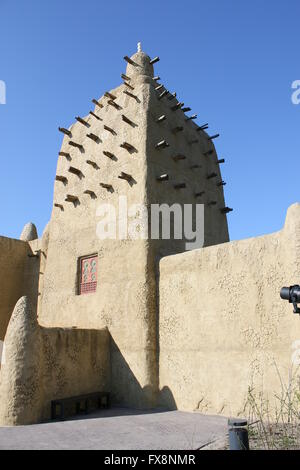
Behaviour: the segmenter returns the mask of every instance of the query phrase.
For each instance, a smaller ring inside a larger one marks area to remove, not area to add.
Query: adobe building
[[[279,387],[274,363],[286,377],[292,366],[293,345],[300,337],[300,323],[287,304],[279,299],[280,287],[299,282],[300,204],[295,204],[289,209],[285,226],[281,232],[253,239],[229,242],[227,214],[231,209],[226,207],[220,165],[225,161],[218,158],[212,137],[206,131],[208,125],[197,126],[188,108],[163,86],[154,75],[153,65],[159,58],[152,59],[140,49],[130,58],[126,56],[127,67],[121,85],[93,101],[94,107],[86,117],[78,117],[68,129],[60,128],[64,136],[58,158],[51,218],[40,239],[33,224],[26,225],[19,240],[0,237],[1,278],[0,283],[0,340],[4,342],[0,375],[0,425],[30,424],[49,419],[51,400],[101,390],[110,392],[113,404],[142,408],[164,407],[229,415],[242,414],[250,386],[271,396]],[[196,224],[196,204],[204,204],[203,247],[187,250],[189,239],[175,236],[175,219],[171,218],[171,239],[143,237],[143,206],[149,211],[154,204],[177,205],[184,210],[186,204],[193,205],[193,223]],[[106,204],[113,208],[111,219],[107,219],[108,230],[116,231],[115,239],[99,237],[99,224]],[[128,233],[128,220],[136,233]],[[113,214],[119,223],[115,230]]]

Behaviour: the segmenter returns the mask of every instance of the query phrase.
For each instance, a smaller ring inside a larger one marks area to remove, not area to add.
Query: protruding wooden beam
[[[184,104],[183,102],[178,102],[178,103],[170,108],[172,109],[170,110],[175,111],[182,108]]]
[[[191,166],[190,169],[195,170],[193,169],[198,169],[202,168],[202,166],[197,164],[195,164]]]
[[[156,87],[155,88],[156,91],[158,91],[162,89],[163,87],[164,89],[164,85],[160,84],[162,85],[159,85]]]
[[[177,97],[177,93],[175,91],[173,94],[172,92],[168,98],[166,99],[171,100],[172,100]]]
[[[78,177],[82,177],[83,175],[83,174],[81,170],[74,167],[70,166],[68,170],[69,172],[78,176]]]
[[[95,169],[99,169],[99,167],[97,163],[93,161],[88,159],[87,161],[86,159],[86,163],[90,165]]]
[[[169,147],[169,145],[167,141],[165,140],[163,140],[159,142],[155,145],[156,150],[157,149],[162,149],[168,147]]]
[[[225,163],[225,159],[221,159],[217,160],[217,163],[220,164]]]
[[[129,89],[134,90],[134,87],[127,82],[125,80],[124,85],[128,87]]]
[[[199,127],[195,130],[198,131],[196,132],[203,131],[209,128],[209,126],[208,125],[204,125]]]
[[[191,111],[191,108],[189,107],[183,107],[182,110],[183,112],[187,112]]]
[[[109,92],[105,92],[104,95],[106,97],[112,100],[115,100],[117,97]]]
[[[69,153],[65,152],[59,152],[59,156],[64,156],[67,160],[71,160],[71,155]]]
[[[122,73],[121,76],[122,79],[126,81],[130,81],[132,79],[130,77]]]
[[[126,55],[125,57],[124,55],[124,60],[128,63],[134,66],[135,66],[139,65]]]
[[[97,197],[95,192],[91,190],[87,189],[82,193],[90,195],[92,199],[96,199]]]
[[[220,136],[220,134],[216,134],[207,138],[209,139],[207,140],[212,140]]]
[[[131,175],[124,172],[120,172],[122,173],[118,176],[119,179],[123,179],[129,182],[132,181],[133,177]]]
[[[167,116],[166,118],[166,115],[162,115],[158,118],[157,118],[156,122],[159,123],[165,120],[166,120]]]
[[[217,187],[224,186],[227,184],[226,182],[222,180],[223,181],[221,181],[217,183]]]
[[[160,77],[158,76],[156,76],[152,78],[154,79],[152,80],[156,81],[160,80]]]
[[[215,201],[210,201],[209,203],[208,201],[208,206],[213,206],[217,204],[217,202]]]
[[[116,159],[115,155],[108,151],[103,151],[103,154],[109,158],[114,160],[115,159]]]
[[[227,207],[223,207],[225,208],[221,208],[220,211],[222,214],[226,214],[232,212],[233,210],[234,209]]]
[[[182,160],[185,160],[186,158],[186,156],[181,154],[177,154],[179,155],[176,155],[172,157],[175,162]]]
[[[172,133],[173,133],[175,134],[184,130],[184,127],[182,126],[178,126],[172,129]]]
[[[160,175],[155,179],[160,182],[164,181],[168,181],[169,179],[169,175],[167,174],[164,174]]]
[[[56,175],[55,180],[57,181],[64,182],[62,183],[66,184],[68,183],[68,179],[64,176],[60,175]]]
[[[158,56],[150,60],[150,64],[153,64],[159,61],[160,59]]]
[[[114,107],[114,108],[118,110],[122,109],[122,107],[116,103],[116,102],[112,100],[108,100],[108,104]]]
[[[96,142],[99,142],[100,140],[98,136],[92,133],[86,134],[87,136],[87,137]]]
[[[113,135],[117,135],[117,133],[111,128],[106,125],[104,125],[104,129],[113,134]]]
[[[164,90],[158,97],[159,101],[161,99],[169,93],[168,90]]]
[[[90,114],[98,120],[103,120],[98,116],[94,113],[95,112],[90,111],[89,114]]]
[[[54,207],[60,208],[60,210],[63,210],[63,205],[58,203],[54,203]]]
[[[197,119],[197,114],[195,114],[186,118],[186,121]]]
[[[130,97],[134,98],[136,100],[138,99],[137,96],[126,90],[122,90],[124,91],[122,92]]]
[[[217,173],[213,172],[207,175],[207,179],[211,179],[217,177],[218,176]]]
[[[212,148],[211,150],[204,152],[203,155],[206,156],[212,155],[214,152],[214,151]]]
[[[133,127],[135,127],[135,123],[129,119],[129,118],[122,114],[122,120]]]
[[[96,100],[97,99],[92,99],[92,102],[96,105],[101,108],[103,108],[103,105]]]
[[[74,118],[76,119],[76,120],[82,124],[86,126],[89,126],[88,122],[83,119],[79,116],[78,116]]]
[[[177,189],[181,189],[186,188],[186,183],[178,183],[174,185],[174,188]]]
[[[201,191],[196,193],[195,192],[195,197],[200,197],[204,195],[205,193],[205,191]]]
[[[84,148],[81,144],[79,144],[73,141],[69,141],[69,145],[70,145],[77,148],[81,150],[81,151],[85,149]]]
[[[113,190],[113,186],[111,184],[101,183],[100,182],[100,186],[108,190],[109,191]]]
[[[79,198],[77,196],[68,194],[69,195],[66,195],[65,201],[68,202],[70,202],[74,203],[79,202]]]
[[[62,127],[58,127],[58,130],[66,135],[71,136],[71,132],[67,129]]]
[[[135,151],[136,151],[135,147],[127,142],[124,142],[119,146],[125,149],[130,152]]]

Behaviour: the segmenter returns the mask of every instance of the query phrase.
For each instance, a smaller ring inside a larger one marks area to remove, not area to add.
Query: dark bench
[[[51,400],[51,420],[58,419],[65,420],[65,405],[76,404],[76,414],[83,412],[86,414],[88,414],[90,407],[90,403],[92,400],[97,402],[99,408],[110,408],[110,396],[109,392],[93,392],[95,393],[90,393],[61,399]],[[81,403],[84,402],[84,409],[81,408]],[[59,407],[60,412],[57,415],[57,407]]]

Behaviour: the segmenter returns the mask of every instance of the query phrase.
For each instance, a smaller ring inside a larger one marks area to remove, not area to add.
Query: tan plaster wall
[[[280,287],[300,283],[300,204],[295,204],[289,209],[284,229],[280,232],[261,237],[232,242],[163,258],[160,263],[160,298],[159,321],[160,361],[160,388],[162,392],[162,402],[187,410],[199,409],[204,412],[234,415],[242,413],[249,385],[257,391],[263,391],[266,397],[272,398],[274,392],[281,393],[281,387],[276,367],[284,383],[288,383],[289,373],[298,375],[297,367],[292,365],[293,342],[300,339],[300,318],[292,313],[292,306],[279,298]]]
[[[36,258],[29,258],[27,254],[32,254],[32,250],[27,242],[0,236],[0,325],[0,340],[4,340],[7,327],[9,320],[15,305],[19,298],[23,295],[30,295],[32,300],[36,296],[37,290],[38,262]]]

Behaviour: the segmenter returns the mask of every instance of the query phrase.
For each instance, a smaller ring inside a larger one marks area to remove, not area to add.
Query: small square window
[[[96,291],[97,284],[98,268],[98,255],[93,255],[89,256],[80,258],[79,263],[79,295],[84,294],[91,293]]]

